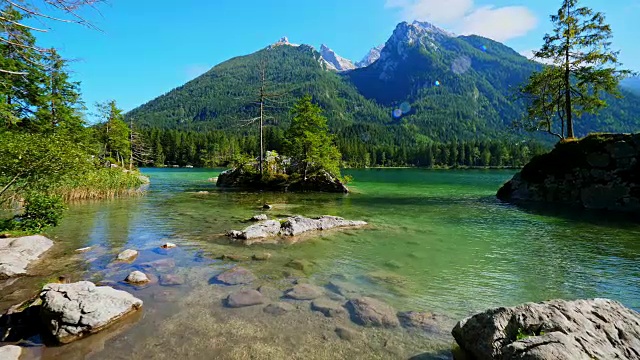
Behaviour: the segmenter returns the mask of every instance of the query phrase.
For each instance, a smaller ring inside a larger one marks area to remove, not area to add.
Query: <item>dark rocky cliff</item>
[[[586,208],[640,213],[640,134],[594,134],[580,140],[560,143],[549,153],[536,157],[498,191],[497,197],[503,201],[514,202],[540,202],[576,205]]]

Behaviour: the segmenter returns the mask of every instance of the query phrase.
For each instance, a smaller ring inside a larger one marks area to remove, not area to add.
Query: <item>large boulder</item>
[[[326,215],[318,218],[308,218],[301,216],[295,216],[287,218],[283,223],[280,230],[280,234],[287,236],[294,236],[311,231],[326,230],[335,228],[354,227],[359,227],[367,225],[367,223],[363,221],[346,220],[343,218],[335,216],[330,216]]]
[[[615,301],[604,299],[570,301],[556,300],[540,303],[531,303],[509,308],[504,307],[488,310],[463,320],[456,325],[452,333],[461,349],[479,360],[499,359],[504,360],[520,359],[541,360],[640,359],[640,314]]]
[[[0,280],[6,279],[12,277],[26,274],[28,266],[53,246],[53,241],[43,236],[37,235],[15,238],[0,238]]]
[[[518,173],[498,191],[497,196],[500,200],[517,203],[556,203],[584,207],[582,208],[640,213],[640,134],[595,134],[578,141],[561,142],[549,153],[535,157]]]
[[[390,328],[399,326],[400,324],[395,311],[391,306],[379,300],[368,297],[362,297],[360,298],[352,299],[347,304],[347,306],[351,312],[352,319],[357,323],[364,326],[382,327],[386,327]]]
[[[52,336],[61,343],[68,343],[83,337],[97,332],[111,325],[118,320],[142,307],[143,302],[128,293],[105,286],[97,286],[90,282],[82,281],[77,283],[65,284],[49,284],[44,286],[40,294],[42,302],[41,315],[42,320],[47,326]]]
[[[233,231],[229,232],[229,236],[235,239],[242,240],[247,240],[258,239],[276,236],[280,231],[281,225],[279,221],[275,220],[266,220],[250,226],[241,231]]]
[[[250,226],[241,231],[232,230],[228,232],[228,236],[234,239],[243,241],[248,244],[255,242],[256,239],[263,239],[278,236],[296,236],[308,232],[326,230],[336,228],[348,228],[361,227],[368,224],[363,221],[346,220],[340,217],[327,215],[316,218],[309,218],[297,215],[285,219],[281,221],[275,220],[269,220],[260,222]]]

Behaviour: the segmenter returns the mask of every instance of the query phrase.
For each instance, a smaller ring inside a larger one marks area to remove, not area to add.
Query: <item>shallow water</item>
[[[406,358],[423,353],[431,353],[433,358],[448,358],[452,340],[448,333],[456,320],[489,307],[558,298],[566,299],[600,297],[613,298],[636,310],[640,309],[640,226],[616,216],[554,209],[525,210],[495,200],[495,190],[514,173],[510,171],[436,171],[409,169],[351,170],[345,172],[355,177],[351,194],[284,194],[217,191],[209,180],[220,171],[195,169],[145,170],[153,182],[146,197],[105,202],[84,203],[73,206],[62,225],[49,233],[58,244],[34,270],[36,276],[21,279],[1,290],[0,305],[4,309],[36,293],[41,285],[63,274],[74,280],[104,281],[133,293],[145,302],[143,312],[108,331],[60,348],[30,347],[30,357],[115,359],[122,358],[328,359],[333,358]],[[347,317],[330,319],[308,309],[309,303],[297,302],[298,309],[280,317],[264,313],[261,306],[242,309],[225,309],[223,299],[236,288],[212,284],[211,277],[236,264],[215,259],[223,254],[249,256],[266,252],[273,254],[268,262],[242,262],[260,278],[252,287],[265,284],[285,291],[296,279],[324,286],[338,279],[356,293],[382,299],[400,310],[428,311],[439,315],[438,329],[428,333],[414,331],[366,329],[353,324]],[[247,225],[242,221],[260,212],[263,202],[275,205],[268,213],[272,217],[298,214],[309,216],[328,214],[369,221],[370,226],[360,230],[332,231],[304,238],[304,242],[294,244],[239,246],[230,244],[223,234],[230,229],[240,229]],[[163,286],[157,283],[139,289],[120,282],[133,268],[144,270],[156,278],[168,272],[184,278],[184,285]],[[115,255],[128,247],[142,251],[133,264],[112,264]],[[351,341],[340,340],[333,331],[338,324],[356,330],[359,337]],[[293,259],[307,260],[312,265],[303,272],[284,266]],[[170,258],[175,263],[155,268],[141,267],[143,263]],[[180,246],[168,252],[157,248],[168,240]],[[77,255],[73,250],[91,245],[91,251]]]

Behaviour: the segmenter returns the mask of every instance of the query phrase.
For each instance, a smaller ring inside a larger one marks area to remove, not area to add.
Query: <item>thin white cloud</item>
[[[542,59],[535,57],[535,53],[533,52],[536,50],[525,50],[518,52],[522,55],[533,61],[539,62],[540,63],[549,65],[553,65],[554,63],[552,60],[548,59]]]
[[[457,33],[464,34],[474,34],[484,36],[499,41],[505,41],[525,35],[537,26],[538,20],[532,11],[524,6],[516,6],[498,7],[492,6],[476,7],[473,0],[386,0],[385,7],[399,11],[401,16],[405,20],[415,20],[431,22],[450,29]]]

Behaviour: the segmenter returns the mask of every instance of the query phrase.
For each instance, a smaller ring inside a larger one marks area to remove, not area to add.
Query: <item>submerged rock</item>
[[[251,306],[262,304],[266,301],[265,300],[262,294],[256,290],[242,290],[235,292],[231,294],[227,297],[227,306],[234,308],[237,308]]]
[[[355,322],[363,326],[386,327],[398,327],[400,324],[395,311],[391,306],[379,300],[368,297],[362,297],[360,298],[352,299],[347,304],[347,306],[351,312],[352,318]]]
[[[82,281],[77,283],[67,284],[49,284],[44,286],[40,295],[42,302],[41,318],[47,326],[52,336],[61,343],[68,343],[90,334],[95,333],[109,326],[126,315],[142,308],[143,302],[126,292],[107,287],[96,287],[92,282]]]
[[[250,271],[240,266],[236,266],[216,276],[216,280],[227,285],[234,285],[249,284],[256,280],[256,276]]]
[[[295,259],[286,264],[287,267],[304,272],[308,272],[311,268],[313,265],[310,261],[298,259]]]
[[[184,284],[185,280],[183,276],[174,274],[164,274],[160,276],[159,282],[161,286],[173,286],[180,285]]]
[[[176,265],[175,260],[170,258],[166,258],[168,259],[161,259],[153,261],[140,264],[140,268],[141,267],[145,269],[151,269],[160,272],[166,272],[172,270]]]
[[[136,259],[138,255],[138,251],[130,249],[127,249],[122,252],[117,256],[116,260],[122,262],[131,262]]]
[[[312,300],[321,297],[324,293],[324,289],[320,287],[314,285],[308,284],[297,284],[290,290],[286,294],[287,297],[297,300]]]
[[[413,328],[422,330],[428,332],[436,332],[438,328],[438,320],[435,314],[425,312],[421,312],[409,311],[407,312],[401,312],[397,314],[397,315],[402,326],[406,328]]]
[[[144,284],[150,282],[150,280],[147,276],[147,275],[139,271],[134,271],[129,274],[125,280],[127,282],[133,284]]]
[[[234,239],[241,240],[248,240],[261,239],[278,236],[296,236],[307,232],[327,230],[335,228],[346,228],[361,227],[368,224],[363,221],[346,220],[340,217],[326,215],[316,218],[308,218],[297,215],[280,221],[276,220],[267,220],[250,226],[241,231],[233,230],[228,232],[227,235]]]
[[[6,345],[0,347],[0,359],[5,360],[18,360],[22,354],[22,348],[18,346],[12,345]]]
[[[277,315],[282,315],[288,312],[295,310],[295,306],[289,303],[283,302],[279,302],[271,304],[270,304],[266,306],[263,310],[264,312],[269,314],[279,316]]]
[[[252,260],[257,261],[266,261],[270,259],[271,259],[272,256],[271,253],[265,253],[267,252],[260,254],[256,254],[252,255]]]
[[[166,243],[161,246],[162,249],[172,249],[177,247],[177,245],[173,243],[169,242]]]
[[[0,280],[6,279],[12,277],[27,274],[27,267],[53,246],[53,241],[43,236],[37,235],[15,238],[4,238],[0,239]]]
[[[345,327],[341,326],[337,326],[335,330],[336,335],[342,340],[351,341],[355,340],[358,336],[358,334],[355,330]]]
[[[327,317],[337,317],[346,314],[346,310],[343,306],[343,304],[338,302],[326,299],[315,299],[311,304],[311,310],[318,311],[322,313]]]
[[[558,300],[539,303],[529,303],[515,307],[491,309],[458,322],[452,333],[460,347],[466,352],[479,359],[524,359],[539,360],[640,359],[640,314],[615,301],[604,299],[570,301]]]

